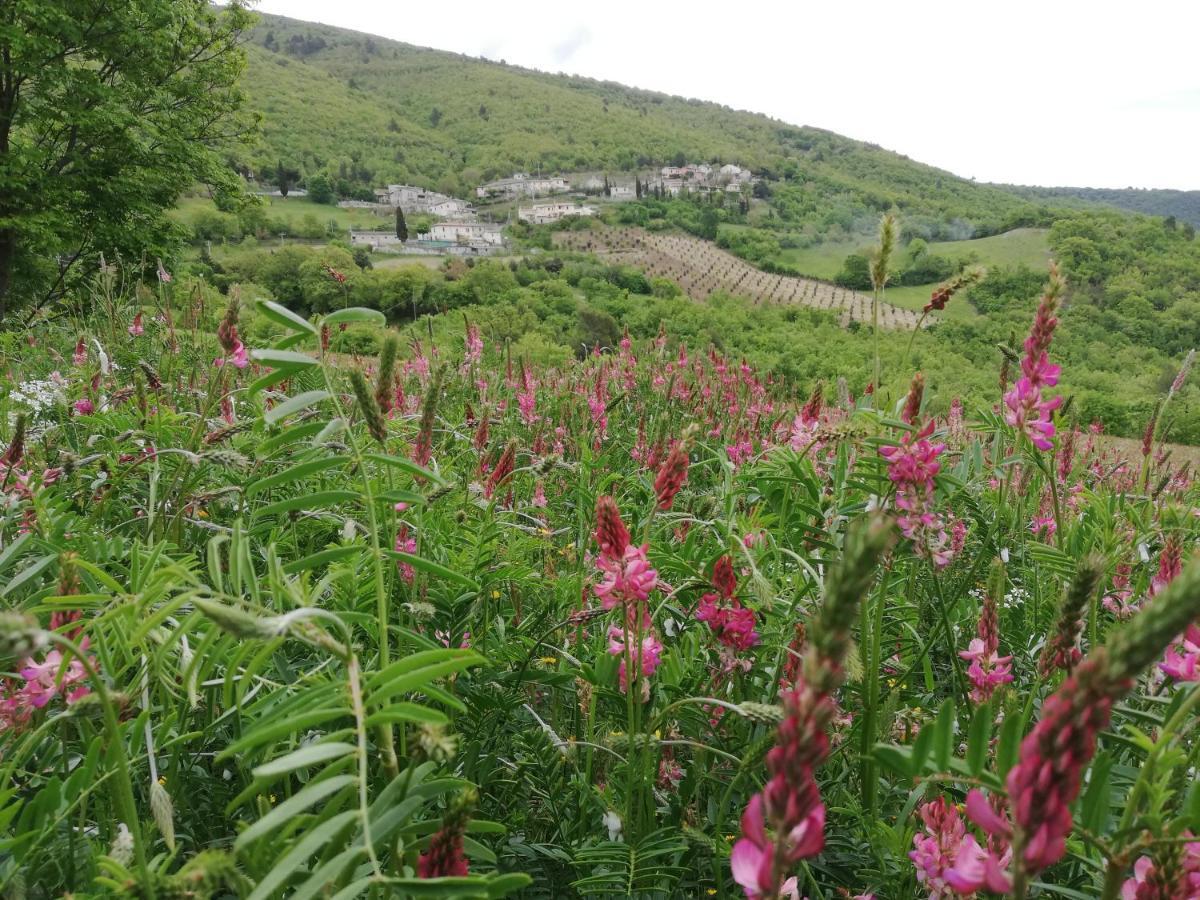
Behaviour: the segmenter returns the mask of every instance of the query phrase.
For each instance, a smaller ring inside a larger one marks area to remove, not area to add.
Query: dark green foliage
[[[238,42],[251,17],[238,3],[218,10],[202,0],[129,0],[116,4],[77,0],[48,4],[40,0],[8,0],[0,6],[0,313],[20,302],[44,301],[83,269],[94,270],[100,253],[134,259],[168,255],[181,235],[164,214],[183,190],[200,180],[226,192],[236,187],[236,174],[213,148],[233,144],[241,129],[231,118],[242,102],[237,83],[245,59]]]
[[[316,203],[325,204],[332,204],[336,199],[334,188],[328,176],[323,173],[317,173],[307,178],[306,185],[309,199]]]

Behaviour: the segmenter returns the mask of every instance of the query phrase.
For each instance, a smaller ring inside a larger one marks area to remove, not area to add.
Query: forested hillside
[[[1073,200],[1096,203],[1161,217],[1173,217],[1179,222],[1200,227],[1200,191],[1128,188],[1119,189],[1063,187],[1013,187],[1013,191],[1021,195],[1040,202],[1044,201],[1059,204]]]
[[[964,237],[1036,218],[1038,204],[996,187],[981,185],[888,151],[816,128],[795,126],[758,114],[579,77],[547,74],[445,52],[421,48],[355,32],[267,15],[250,35],[245,85],[252,108],[262,114],[262,137],[250,151],[237,151],[238,159],[269,180],[281,164],[301,177],[327,171],[345,194],[389,182],[419,182],[462,196],[480,181],[519,170],[570,171],[594,169],[621,172],[687,160],[734,162],[764,174],[780,188],[779,214],[793,221],[850,226],[894,206],[911,219],[955,223],[955,236]]]

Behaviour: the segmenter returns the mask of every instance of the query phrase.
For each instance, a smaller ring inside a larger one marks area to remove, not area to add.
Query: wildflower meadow
[[[871,387],[854,397],[844,382],[796,384],[660,328],[658,335],[584,349],[563,365],[534,362],[493,341],[460,312],[454,341],[387,328],[381,312],[350,307],[306,318],[273,301],[207,293],[158,263],[146,285],[103,263],[84,301],[3,337],[0,413],[0,895],[5,897],[274,898],[864,898],[1039,897],[1168,900],[1200,899],[1200,561],[1200,490],[1148,426],[1142,455],[1122,456],[1071,410],[1072,372],[1056,363],[1055,342],[1069,286],[1052,266],[1023,343],[1006,349],[991,403],[931,414],[920,371],[883,372],[877,348]],[[1159,422],[1189,375],[1190,359],[1157,405]],[[936,289],[929,308],[943,309],[966,279]],[[379,352],[357,353],[347,338],[369,329]],[[328,267],[333,296],[346,279]],[[886,284],[886,253],[872,276]]]

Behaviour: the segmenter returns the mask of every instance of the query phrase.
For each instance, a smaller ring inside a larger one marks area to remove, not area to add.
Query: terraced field
[[[705,299],[719,290],[751,299],[755,303],[799,304],[838,313],[843,326],[851,321],[868,322],[872,320],[872,297],[819,280],[765,273],[709,242],[686,235],[652,233],[640,228],[607,228],[582,232],[560,232],[555,235],[556,246],[586,252],[642,269],[650,276],[670,278],[694,299]],[[920,313],[881,302],[879,309],[880,326],[890,330],[910,330],[918,326]]]

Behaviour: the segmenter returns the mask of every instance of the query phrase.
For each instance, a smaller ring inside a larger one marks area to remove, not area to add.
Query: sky
[[[256,10],[358,30],[402,41],[540,69],[612,80],[636,87],[708,100],[865,140],[978,181],[1047,185],[1200,189],[1200,72],[1194,47],[1200,23],[1199,0],[1046,0],[877,2],[873,0],[755,0],[662,4],[640,0],[606,0],[602,3],[538,0],[461,0],[409,3],[398,0],[259,0]]]

